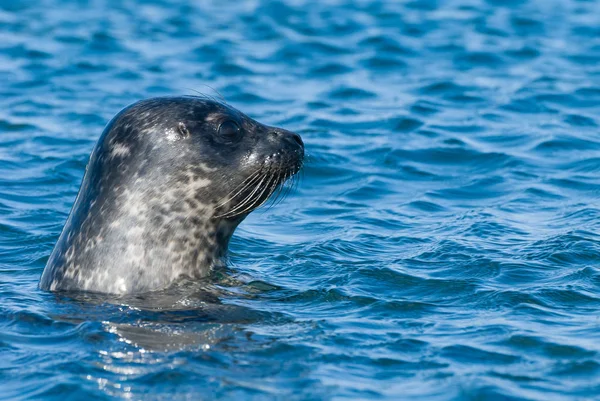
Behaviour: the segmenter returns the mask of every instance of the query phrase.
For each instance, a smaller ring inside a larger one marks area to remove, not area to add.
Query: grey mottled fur
[[[284,130],[263,125],[225,104],[203,97],[170,97],[145,100],[129,106],[110,121],[92,152],[77,199],[43,273],[39,287],[45,290],[78,290],[119,294],[144,292],[164,288],[182,277],[197,278],[205,277],[211,269],[226,253],[229,240],[237,226],[249,212],[265,200],[277,186],[301,167],[304,147],[298,135]],[[259,180],[251,181],[253,175],[264,175],[263,186],[273,183],[250,208],[238,208],[245,213],[220,218],[236,208],[254,187],[244,188],[245,181],[259,185]],[[232,143],[219,136],[219,125],[226,120],[234,121],[241,127],[242,137]],[[280,182],[269,179],[272,174],[279,174]],[[241,193],[235,195],[236,188],[241,188]]]

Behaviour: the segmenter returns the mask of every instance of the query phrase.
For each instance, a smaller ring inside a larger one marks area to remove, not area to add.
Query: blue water
[[[15,400],[143,399],[422,400],[600,400],[600,0],[578,0],[252,1],[122,1],[0,0],[0,398]],[[50,294],[37,289],[39,277],[73,203],[90,152],[107,121],[128,103],[153,96],[197,93],[223,97],[235,107],[262,122],[298,131],[305,141],[307,157],[300,184],[281,204],[254,212],[233,236],[229,269],[203,285],[190,283],[164,293],[126,298]]]

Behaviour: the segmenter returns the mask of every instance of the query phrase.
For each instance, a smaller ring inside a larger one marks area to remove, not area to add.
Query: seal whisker
[[[276,170],[273,192],[271,194],[269,199],[271,204],[268,207],[269,210],[272,207],[275,202],[275,201],[279,196],[281,192],[281,185],[284,181],[283,173],[279,170]],[[274,196],[272,195],[275,194]]]
[[[269,186],[268,191],[265,198],[263,199],[257,207],[258,207],[270,200],[273,194],[278,189],[283,181],[282,180],[282,174],[279,170],[278,172],[279,173],[274,176],[272,181]],[[274,205],[271,203],[267,210],[271,208]]]
[[[225,213],[215,217],[232,217],[241,214],[241,213],[236,212],[240,209],[243,209],[248,203],[253,201],[254,194],[260,189],[267,176],[265,175],[254,189],[242,202],[232,209]]]
[[[292,183],[286,186],[285,191],[283,195],[283,198],[285,198],[293,191],[294,187],[294,183],[292,181]]]
[[[261,181],[257,184],[253,191],[239,204],[232,210],[235,210],[241,208],[243,208],[248,202],[252,201],[255,194],[262,186],[265,181],[266,178],[268,183],[269,174],[264,174],[262,177]]]
[[[295,179],[296,176],[293,176],[293,180],[290,184],[286,185],[286,187],[284,191],[283,198],[287,197],[292,191],[294,187]]]
[[[241,193],[250,185],[256,180],[260,178],[261,170],[258,170],[245,179],[245,180],[226,196],[223,201],[219,204],[214,207],[219,208],[230,202]],[[235,191],[241,187],[243,187],[232,196],[231,194]]]
[[[287,174],[283,172],[279,171],[275,179],[273,182],[272,187],[268,196],[267,200],[269,203],[266,210],[271,209],[277,203],[277,199],[280,197],[282,190],[283,184],[285,181]]]
[[[293,171],[289,171],[285,173],[284,173],[278,185],[277,192],[273,201],[270,207],[269,208],[273,207],[279,204],[286,196],[286,182],[292,175],[293,177]]]
[[[270,209],[275,206],[279,204],[281,199],[283,199],[282,195],[283,191],[283,183],[286,179],[280,179],[278,183],[274,192],[274,196],[270,198],[270,203],[268,207],[268,209]]]
[[[270,188],[274,177],[265,176],[265,178],[268,178],[264,187],[261,180],[261,184],[254,190],[262,188],[262,190],[256,194],[258,195],[254,197],[254,191],[252,196],[248,197],[246,201],[242,204],[239,205],[233,210],[229,212],[232,213],[231,217],[240,215],[252,210],[259,206],[255,206],[257,202],[259,202],[263,196],[266,190]]]
[[[236,215],[240,215],[255,209],[259,207],[261,205],[266,201],[268,200],[268,196],[261,200],[261,199],[267,190],[272,188],[272,184],[275,180],[275,177],[271,177],[268,182],[268,184],[264,186],[262,191],[260,193],[249,206],[240,212],[236,212],[235,216]]]
[[[255,188],[232,209],[222,214],[215,216],[216,218],[223,217],[234,217],[240,215],[257,208],[263,204],[276,192],[276,194],[271,203],[269,209],[287,197],[297,184],[296,179],[289,185],[283,185],[292,177],[296,178],[295,174],[295,169],[287,170],[265,168],[263,167],[254,173],[242,183],[243,187],[238,189],[240,186],[236,187],[237,192],[232,196],[230,195],[217,206],[222,207],[231,202],[241,193],[242,193],[252,185],[257,184]],[[263,174],[261,181],[256,184],[262,173]],[[274,170],[273,176],[269,173]]]
[[[218,95],[218,98],[214,98],[212,95],[211,97],[213,100],[220,101],[224,103],[227,103],[225,97],[218,91],[214,88],[209,85],[205,84],[200,84],[210,89]],[[197,91],[195,92],[202,93],[198,91]]]
[[[224,97],[216,90],[208,85],[204,84],[201,84],[207,87],[219,95],[219,99],[213,96],[203,92],[201,92],[195,89],[191,88],[184,88],[191,91],[192,91],[196,93],[197,94],[192,96],[201,98],[215,102],[217,102],[225,104],[227,103]]]

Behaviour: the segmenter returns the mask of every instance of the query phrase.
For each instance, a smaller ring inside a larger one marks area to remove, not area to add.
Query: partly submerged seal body
[[[227,105],[207,98],[186,96],[148,99],[129,106],[110,121],[92,152],[79,193],[64,228],[41,277],[40,288],[44,290],[78,290],[117,294],[138,293],[165,288],[182,277],[197,278],[205,277],[212,266],[225,255],[230,238],[238,224],[253,210],[262,204],[285,181],[300,169],[304,153],[303,142],[297,134],[261,124]]]

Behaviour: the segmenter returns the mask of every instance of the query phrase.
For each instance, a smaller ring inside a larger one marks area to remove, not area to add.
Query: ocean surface
[[[5,400],[201,400],[591,400],[600,398],[600,1],[590,0],[241,1],[118,1],[0,0],[0,399]],[[38,280],[73,203],[91,150],[105,125],[124,106],[146,97],[200,93],[221,98],[259,121],[299,132],[306,143],[306,161],[298,187],[280,204],[254,212],[236,232],[231,244],[229,267],[205,283],[187,283],[159,293],[122,298],[79,294],[53,294],[38,290]]]

